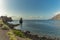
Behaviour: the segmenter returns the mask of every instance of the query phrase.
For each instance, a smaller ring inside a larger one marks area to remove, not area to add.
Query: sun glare
[[[0,0],[0,16],[5,15],[4,5],[4,1],[2,0]]]
[[[60,12],[56,12],[55,15],[60,14]]]

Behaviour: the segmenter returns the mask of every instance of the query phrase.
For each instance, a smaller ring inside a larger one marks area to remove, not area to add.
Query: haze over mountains
[[[60,20],[60,13],[54,16],[50,19],[48,20]],[[10,16],[14,19],[12,20],[19,20],[20,18],[20,16]],[[34,18],[25,19],[23,18],[25,20],[42,20],[38,17],[34,19]],[[43,18],[43,20],[44,20],[44,19]]]

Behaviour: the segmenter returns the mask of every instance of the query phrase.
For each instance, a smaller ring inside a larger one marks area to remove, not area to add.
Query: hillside
[[[53,19],[50,20],[60,20],[60,14],[57,15],[51,18]]]

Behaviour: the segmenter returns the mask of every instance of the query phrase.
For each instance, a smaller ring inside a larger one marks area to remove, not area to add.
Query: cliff
[[[60,20],[60,14],[57,15],[51,18],[53,19],[50,20]]]

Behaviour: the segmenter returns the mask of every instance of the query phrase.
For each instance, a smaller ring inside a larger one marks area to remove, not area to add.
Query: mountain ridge
[[[53,16],[51,20],[60,20],[60,14],[55,15],[54,18]]]

